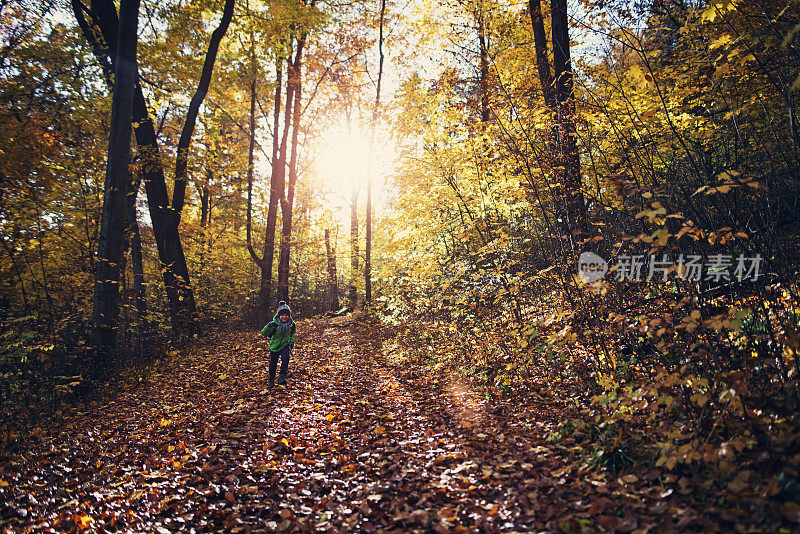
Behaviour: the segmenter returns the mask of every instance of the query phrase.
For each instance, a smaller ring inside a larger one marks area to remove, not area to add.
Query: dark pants
[[[279,354],[281,358],[281,365],[280,376],[285,379],[288,372],[288,368],[290,352],[289,346],[288,345],[276,352],[274,351],[270,351],[269,374],[269,379],[271,383],[275,379],[277,364]]]

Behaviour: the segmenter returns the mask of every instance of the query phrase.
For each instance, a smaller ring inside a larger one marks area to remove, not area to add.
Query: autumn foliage
[[[800,21],[794,1],[538,1],[515,6],[487,0],[413,2],[413,10],[392,2],[141,2],[134,49],[115,46],[139,2],[73,1],[69,6],[26,0],[0,5],[0,398],[1,490],[16,503],[2,509],[2,520],[23,528],[29,512],[61,530],[178,528],[179,518],[199,529],[247,529],[263,522],[272,530],[601,530],[796,529],[800,444],[800,313],[798,301]],[[308,379],[282,394],[288,408],[248,381],[263,365],[263,350],[242,341],[269,318],[280,299],[289,300],[309,338],[297,356]],[[128,479],[112,498],[81,480],[13,455],[50,446],[72,470],[68,450],[89,445],[99,454],[96,465],[80,467],[111,485]],[[50,476],[64,487],[81,487],[84,509],[54,493],[26,505],[16,487],[27,476]],[[61,436],[42,423],[54,417],[76,431],[74,443]],[[123,53],[136,55],[135,72],[120,67]],[[128,98],[128,123],[119,122],[120,100]],[[714,503],[702,519],[701,493]],[[200,412],[205,390],[214,400]],[[133,510],[123,520],[113,506]],[[125,400],[103,405],[122,390]],[[337,309],[346,319],[323,319]]]

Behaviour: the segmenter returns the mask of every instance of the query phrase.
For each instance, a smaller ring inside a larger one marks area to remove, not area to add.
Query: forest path
[[[109,403],[80,414],[37,447],[0,463],[0,523],[4,530],[115,530],[141,532],[195,531],[464,532],[487,531],[646,531],[657,524],[660,532],[690,526],[699,531],[709,525],[691,507],[663,501],[664,486],[627,475],[627,479],[585,468],[570,451],[581,449],[570,440],[558,445],[544,441],[545,429],[554,422],[554,413],[543,406],[488,406],[463,384],[449,382],[401,358],[388,330],[344,320],[303,322],[293,360],[294,375],[288,386],[267,390],[267,346],[255,333],[216,333],[196,343],[147,384],[122,393]]]

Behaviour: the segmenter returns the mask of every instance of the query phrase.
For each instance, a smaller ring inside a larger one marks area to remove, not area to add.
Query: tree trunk
[[[139,0],[121,0],[118,28],[110,137],[104,191],[103,207],[96,268],[93,313],[93,343],[95,351],[95,370],[103,369],[110,362],[116,347],[120,301],[120,268],[124,243],[125,207],[129,176],[134,87],[137,74],[136,59]]]
[[[213,180],[213,172],[210,167],[206,169],[206,180],[198,187],[198,191],[200,199],[200,234],[199,269],[201,273],[205,270],[205,257],[207,252],[209,240],[208,235],[208,228],[210,220],[210,210],[211,194],[209,185]]]
[[[359,269],[358,232],[358,221],[357,206],[359,190],[358,185],[354,184],[352,189],[351,196],[351,214],[350,237],[350,248],[351,270],[350,276],[349,299],[351,308],[356,308],[358,299],[357,292],[357,281]]]
[[[133,276],[133,290],[135,297],[137,314],[136,323],[141,349],[145,349],[149,336],[149,322],[147,318],[147,305],[145,284],[144,280],[141,238],[136,209],[136,203],[138,196],[138,191],[141,184],[141,174],[137,173],[133,180],[132,178],[126,206],[126,214],[127,236],[130,253],[131,265]]]
[[[172,216],[169,220],[169,225],[175,227],[172,231],[177,236],[180,219],[185,199],[189,149],[199,109],[207,95],[220,42],[226,33],[233,15],[235,0],[226,0],[219,26],[212,32],[197,88],[190,102],[177,148],[172,205]],[[174,251],[179,260],[174,267],[175,278],[183,299],[187,301],[185,306],[180,309],[180,313],[173,317],[173,324],[179,324],[178,332],[190,334],[197,331],[196,306],[182,247],[179,238]]]
[[[274,116],[272,171],[270,181],[270,196],[264,246],[262,255],[260,288],[258,305],[259,311],[259,322],[265,324],[269,317],[270,304],[269,300],[272,288],[272,271],[274,260],[274,250],[278,208],[284,184],[285,165],[283,159],[282,147],[278,136],[280,129],[280,119],[282,84],[282,59],[278,59],[276,70],[276,82]],[[287,85],[287,102],[286,107],[290,107],[290,100],[289,89]]]
[[[266,296],[270,290],[264,288],[265,276],[265,258],[258,256],[252,242],[252,192],[254,168],[254,153],[256,130],[256,122],[255,118],[257,97],[257,81],[254,77],[250,84],[250,121],[247,181],[246,240],[249,253],[252,260],[259,267],[260,275],[260,287],[258,299],[256,304],[257,312],[256,320],[259,325],[265,324],[267,315],[266,307]],[[281,71],[278,70],[278,85],[276,89],[276,116],[279,111],[280,101],[280,83]],[[273,146],[273,161],[275,160],[277,149],[275,140]]]
[[[480,105],[481,121],[485,123],[490,120],[488,77],[489,73],[488,58],[488,37],[482,1],[478,6],[478,10],[477,14],[480,64]]]
[[[213,179],[213,171],[207,168],[206,175],[206,182],[201,186],[199,191],[201,206],[201,212],[200,225],[204,236],[209,221],[210,201],[210,189],[209,185]]]
[[[586,231],[586,216],[584,196],[581,187],[581,170],[574,117],[575,113],[574,89],[570,53],[569,25],[566,0],[552,0],[552,26],[553,60],[555,76],[555,93],[557,104],[557,120],[560,127],[559,132],[560,161],[557,167],[561,171],[555,182],[564,184],[564,193],[565,211],[567,226],[573,233]]]
[[[379,38],[378,42],[379,56],[379,67],[376,90],[376,97],[372,115],[369,151],[367,181],[367,201],[365,227],[365,267],[364,271],[365,277],[365,301],[369,306],[372,302],[371,265],[372,243],[372,179],[373,157],[375,133],[380,105],[380,101],[382,77],[384,56],[383,51],[383,28],[386,0],[381,0],[381,6],[379,20]]]
[[[551,110],[555,110],[555,101],[552,74],[549,57],[548,47],[543,17],[540,0],[529,0],[529,12],[531,17],[534,36],[534,45],[536,57],[538,75],[542,89],[546,106]]]
[[[190,102],[186,117],[178,144],[175,168],[175,183],[172,201],[172,208],[176,215],[176,223],[179,223],[185,199],[187,176],[189,147],[194,130],[199,109],[206,97],[210,83],[216,58],[220,43],[227,30],[233,15],[235,0],[226,0],[221,20],[217,28],[213,31],[205,58],[197,88]]]
[[[142,163],[142,169],[149,209],[170,310],[173,329],[176,334],[191,333],[194,328],[195,302],[178,228],[180,213],[171,208],[165,180],[164,171],[154,124],[149,114],[141,88],[137,81],[133,104],[133,120],[137,125],[134,132]],[[78,0],[72,0],[73,11],[84,36],[89,42],[105,73],[107,81],[111,79],[111,69],[115,67],[116,57],[112,51],[116,50],[118,21],[114,3],[108,0],[94,0],[89,10]],[[219,26],[213,33],[197,92],[192,101],[181,138],[184,144],[183,157],[184,161],[188,153],[188,146],[199,106],[207,91],[219,43],[227,28],[233,13],[234,0],[226,0],[223,16]],[[179,182],[179,169],[185,164],[176,160],[176,192],[185,185],[185,169],[183,173],[183,186]],[[182,193],[175,204],[182,208],[183,202]],[[86,21],[85,13],[92,17],[92,26]],[[194,118],[190,116],[194,109]]]
[[[366,208],[365,225],[365,261],[364,270],[365,292],[365,301],[368,306],[372,303],[371,266],[372,238],[372,192],[371,175],[368,175]]]
[[[302,85],[301,73],[303,48],[306,38],[305,34],[299,38],[297,50],[287,82],[292,85],[294,102],[291,145],[291,157],[289,165],[289,178],[286,196],[281,199],[282,219],[282,231],[280,249],[280,257],[278,271],[278,290],[279,300],[288,301],[289,276],[293,211],[293,207],[297,174],[298,144],[301,105]]]
[[[587,227],[585,202],[581,188],[580,163],[574,120],[575,108],[573,80],[569,48],[570,44],[566,0],[551,0],[551,16],[553,59],[553,75],[551,68],[540,0],[529,0],[529,7],[533,30],[538,74],[546,106],[551,112],[553,124],[548,141],[547,163],[553,171],[553,200],[555,215],[561,229],[568,236],[585,231]]]
[[[262,258],[259,258],[252,244],[252,193],[254,166],[254,152],[256,129],[255,112],[256,108],[257,92],[256,87],[257,83],[254,78],[250,84],[250,110],[249,133],[248,168],[247,169],[247,198],[246,221],[246,243],[250,256],[254,263],[261,268]]]
[[[135,88],[133,107],[133,120],[137,125],[134,129],[152,224],[158,252],[171,318],[187,315],[183,311],[194,301],[182,295],[174,273],[174,266],[180,262],[183,257],[182,247],[176,225],[168,224],[173,215],[170,207],[163,166],[154,123],[148,112],[143,93],[137,80]],[[111,80],[116,57],[112,51],[116,49],[118,23],[116,10],[113,3],[107,0],[99,0],[92,2],[90,11],[78,0],[72,0],[73,11],[84,36],[91,45],[94,53],[104,70],[107,80]],[[91,15],[92,26],[86,21],[84,13]],[[181,328],[173,319],[173,329]],[[177,269],[186,269],[185,264]]]
[[[338,283],[336,269],[336,251],[335,246],[332,246],[330,242],[330,230],[326,228],[325,233],[326,256],[327,262],[328,282],[330,297],[330,309],[334,311],[340,308],[339,298]]]

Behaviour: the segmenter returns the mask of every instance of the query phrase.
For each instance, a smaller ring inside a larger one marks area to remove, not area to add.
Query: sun
[[[358,192],[358,210],[362,211],[366,204],[367,182],[371,181],[372,191],[373,214],[379,214],[385,204],[386,196],[386,179],[393,171],[398,158],[391,144],[386,142],[384,132],[377,131],[372,151],[370,148],[370,132],[368,127],[358,126],[351,121],[349,125],[346,120],[340,120],[319,135],[314,167],[326,209],[342,213],[343,220],[348,219],[354,190]]]
[[[333,189],[342,194],[349,194],[353,188],[365,186],[369,169],[370,152],[368,132],[356,127],[338,124],[323,133],[321,137],[321,145],[316,161],[317,171],[326,188]]]

